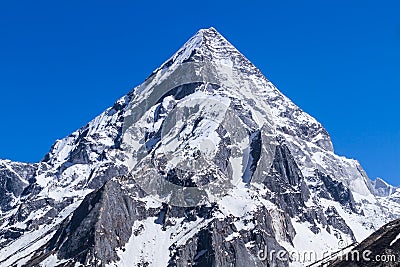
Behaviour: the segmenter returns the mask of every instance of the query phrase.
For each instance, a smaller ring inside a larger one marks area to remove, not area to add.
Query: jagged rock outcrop
[[[6,212],[13,208],[15,204],[15,200],[19,198],[23,192],[30,180],[34,179],[35,174],[37,167],[37,165],[0,160],[0,212]]]
[[[132,233],[132,227],[134,222],[151,215],[152,212],[146,211],[144,202],[130,198],[130,193],[141,194],[140,188],[136,188],[131,192],[123,189],[119,183],[114,180],[109,180],[102,187],[87,195],[78,208],[67,218],[61,223],[56,232],[48,242],[39,250],[35,254],[26,266],[35,266],[51,254],[56,253],[58,258],[70,260],[63,264],[67,266],[72,262],[78,261],[83,264],[93,266],[102,266],[102,263],[109,262],[118,259],[115,249],[122,246],[127,243]]]

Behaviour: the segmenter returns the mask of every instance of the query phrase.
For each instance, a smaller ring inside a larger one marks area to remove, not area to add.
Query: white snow
[[[394,240],[391,241],[390,246],[391,246],[397,242],[400,238],[400,233],[399,233]]]

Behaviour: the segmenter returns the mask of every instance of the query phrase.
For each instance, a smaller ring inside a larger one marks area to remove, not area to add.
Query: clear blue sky
[[[400,1],[394,1],[193,1],[21,1],[0,1],[0,111],[1,117],[0,158],[31,162],[40,161],[56,139],[60,139],[82,126],[143,80],[199,29],[214,26],[244,54],[285,94],[303,109],[321,121],[333,137],[336,153],[359,160],[371,178],[379,176],[396,185],[400,185],[400,128],[399,124],[400,74]]]

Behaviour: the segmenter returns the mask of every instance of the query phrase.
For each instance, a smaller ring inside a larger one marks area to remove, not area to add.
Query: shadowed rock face
[[[276,196],[264,196],[269,200],[273,201],[282,211],[277,215],[264,207],[255,210],[252,218],[245,220],[232,216],[220,219],[216,214],[221,213],[221,207],[216,203],[211,206],[201,206],[192,208],[176,207],[165,204],[159,208],[146,208],[146,204],[140,200],[147,195],[135,183],[134,178],[127,176],[117,177],[107,182],[99,189],[87,195],[80,205],[58,228],[54,235],[42,248],[37,251],[26,266],[35,266],[54,253],[60,259],[66,260],[61,266],[69,266],[75,262],[93,266],[103,266],[108,263],[116,262],[120,259],[116,251],[124,248],[132,235],[139,235],[147,229],[139,228],[133,231],[135,223],[151,218],[164,231],[176,226],[176,222],[182,220],[182,226],[178,231],[184,231],[186,223],[200,220],[206,222],[203,226],[199,227],[198,232],[184,242],[174,242],[169,246],[170,256],[168,266],[266,266],[266,264],[275,264],[272,266],[288,266],[288,261],[275,258],[262,260],[258,256],[260,250],[276,251],[285,250],[277,241],[279,235],[283,232],[285,240],[291,243],[296,233],[289,218],[297,215],[302,216],[304,220],[314,224],[314,217],[305,212],[305,202],[310,194],[304,184],[304,180],[288,149],[283,144],[276,149],[274,163],[264,181],[265,185],[273,192],[293,191],[293,194],[276,194]],[[319,219],[334,228],[347,227],[345,223],[332,222],[330,215],[319,214]],[[238,229],[235,223],[239,221],[246,225],[255,225],[249,229]],[[278,218],[282,221],[279,230],[274,222]],[[145,260],[141,263],[145,266],[151,263]]]
[[[383,197],[388,196],[394,193],[394,192],[397,188],[388,184],[383,180],[380,178],[378,178],[371,182],[374,188],[377,195]]]
[[[65,220],[62,223],[48,243],[34,254],[30,262],[27,266],[34,266],[50,255],[56,253],[59,258],[64,259],[69,259],[71,263],[76,261],[86,265],[97,266],[104,266],[101,263],[109,262],[118,259],[115,249],[124,245],[129,239],[132,233],[132,226],[135,221],[154,215],[157,211],[145,210],[143,202],[135,200],[129,196],[132,193],[143,196],[141,190],[137,188],[131,192],[122,188],[120,184],[115,180],[111,180],[99,189],[87,195],[79,207]]]
[[[125,176],[115,178],[105,183],[102,187],[86,196],[77,209],[66,219],[62,222],[53,236],[43,247],[36,251],[26,266],[35,266],[54,253],[60,259],[66,260],[61,266],[72,266],[75,261],[92,266],[102,266],[119,260],[116,250],[121,249],[125,246],[132,234],[140,233],[143,229],[132,232],[134,224],[148,218],[155,218],[154,223],[159,224],[163,231],[168,230],[178,220],[183,219],[183,224],[199,220],[208,222],[198,230],[199,232],[182,244],[174,243],[169,248],[171,256],[168,266],[187,266],[191,264],[198,266],[264,266],[269,259],[263,261],[258,258],[258,252],[266,247],[270,250],[286,250],[276,241],[276,230],[272,223],[274,219],[268,210],[264,208],[255,211],[253,218],[242,223],[256,225],[251,230],[243,230],[237,229],[234,223],[242,219],[230,216],[224,219],[215,218],[215,214],[220,213],[220,208],[217,204],[210,206],[200,206],[191,208],[177,207],[164,205],[160,208],[149,209],[145,207],[145,203],[139,200],[146,195],[135,183],[132,177]],[[283,184],[278,180],[269,182],[276,190],[281,191],[291,186],[289,180],[297,181],[292,185],[298,185],[302,183],[302,177],[291,176],[298,169],[287,149],[283,148],[277,154],[276,162],[285,158],[289,160],[293,166],[284,161],[285,169],[280,165],[274,165],[271,170],[275,178],[280,176],[282,180],[286,180],[288,184]],[[286,232],[286,239],[290,241],[294,238],[295,232],[291,225],[290,218],[286,213],[280,213],[281,218],[285,223],[279,231]],[[282,199],[282,207],[288,211],[295,204],[290,202],[295,200]],[[281,266],[288,266],[288,262],[272,259],[271,263]],[[143,260],[143,267],[150,263]],[[305,205],[301,201],[295,205]],[[254,244],[250,248],[248,244]],[[234,238],[230,239],[233,234]]]
[[[190,265],[199,266],[264,266],[268,264],[275,264],[272,266],[288,266],[288,262],[282,261],[275,259],[262,261],[257,257],[260,250],[268,249],[277,251],[286,250],[276,242],[275,235],[272,224],[272,219],[267,210],[260,210],[255,218],[255,223],[259,226],[251,231],[242,231],[231,241],[227,241],[228,237],[237,231],[232,220],[228,219],[224,220],[214,220],[199,232],[184,245],[176,248],[175,249],[168,266],[186,266]],[[254,247],[249,249],[246,245],[251,243],[258,244]]]
[[[321,173],[318,173],[318,174],[322,181],[325,187],[327,192],[328,192],[332,199],[349,208],[354,212],[357,212],[355,205],[354,199],[351,191],[347,188],[346,188],[342,182],[334,180],[329,176],[325,175]]]
[[[288,148],[284,145],[280,145],[276,147],[275,156],[270,174],[265,178],[264,183],[270,191],[276,193],[276,197],[272,197],[274,203],[291,217],[302,213],[305,206],[304,202],[309,198],[309,192],[305,184],[304,179]]]
[[[387,224],[371,235],[355,247],[348,253],[344,253],[339,258],[328,265],[330,267],[390,267],[399,266],[400,258],[400,218]]]
[[[35,172],[38,166],[34,164],[18,163],[4,161],[0,161],[0,210],[4,212],[8,211],[13,208],[13,200],[21,196],[25,188],[28,184],[34,177]]]

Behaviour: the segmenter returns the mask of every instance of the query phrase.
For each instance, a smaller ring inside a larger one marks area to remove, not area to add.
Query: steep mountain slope
[[[14,206],[18,199],[21,195],[31,179],[34,179],[35,173],[37,168],[37,164],[29,164],[16,162],[12,162],[8,160],[0,160],[0,208],[1,216],[5,212],[9,211]]]
[[[399,266],[400,258],[400,220],[398,219],[385,225],[377,231],[349,251],[343,253],[330,263],[330,267],[373,267],[386,267]]]
[[[260,252],[314,250],[318,252],[339,249],[338,243],[360,241],[382,225],[400,214],[394,195],[395,190],[383,188],[382,183],[371,182],[358,162],[334,154],[331,139],[322,125],[295,105],[267,80],[256,67],[241,54],[214,29],[210,28],[198,32],[172,57],[149,76],[143,84],[137,87],[85,126],[63,139],[56,142],[41,162],[34,165],[5,162],[1,178],[6,198],[1,198],[0,251],[0,266],[20,265],[33,266],[73,266],[77,263],[92,266],[264,266],[268,261],[284,267],[290,264],[287,257],[260,257]],[[291,264],[303,264],[294,260]]]

